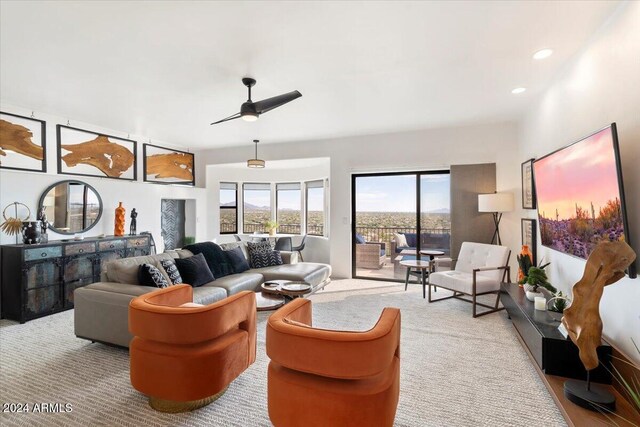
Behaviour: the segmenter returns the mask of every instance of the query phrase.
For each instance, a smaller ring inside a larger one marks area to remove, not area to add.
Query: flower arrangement
[[[264,222],[263,225],[265,228],[269,233],[270,234],[275,234],[275,232],[277,228],[279,225],[276,221],[270,220],[268,220]]]

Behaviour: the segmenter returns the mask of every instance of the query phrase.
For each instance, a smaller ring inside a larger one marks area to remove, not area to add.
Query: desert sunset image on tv
[[[597,244],[602,241],[625,240],[624,220],[619,182],[614,135],[615,129],[612,125],[576,143],[542,158],[534,162],[534,172],[537,195],[541,240],[543,245],[562,252],[586,259]]]

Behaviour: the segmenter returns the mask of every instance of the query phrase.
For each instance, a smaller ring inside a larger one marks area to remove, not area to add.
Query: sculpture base
[[[586,381],[576,380],[567,380],[564,384],[564,394],[567,399],[577,405],[590,410],[599,412],[606,411],[615,411],[615,397],[603,386],[591,383],[589,390]]]
[[[149,405],[154,409],[160,412],[171,413],[178,413],[192,411],[203,407],[211,403],[221,397],[226,391],[228,387],[226,387],[218,393],[214,395],[201,399],[191,401],[181,402],[167,400],[151,397],[149,397]]]

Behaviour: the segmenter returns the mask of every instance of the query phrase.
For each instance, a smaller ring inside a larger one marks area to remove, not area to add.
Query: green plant
[[[542,287],[548,290],[554,294],[558,292],[557,289],[550,284],[544,268],[551,263],[547,263],[536,267],[533,266],[529,268],[528,273],[526,277],[525,283],[533,287],[533,292],[536,292],[538,287]]]
[[[620,384],[624,392],[625,396],[630,402],[633,407],[636,411],[640,412],[640,377],[638,374],[639,370],[637,366],[617,356],[611,356],[614,358],[632,368],[633,372],[631,377],[625,379],[620,371],[612,364],[611,367],[613,371],[609,370],[606,365],[602,365],[611,373],[613,380]],[[614,425],[618,425],[610,415],[618,417],[632,424],[632,422],[623,417],[618,414],[610,412],[602,408],[598,408],[598,411],[604,414]],[[631,340],[637,352],[640,356],[640,349],[633,339],[632,337]]]
[[[268,220],[263,223],[264,227],[268,230],[276,229],[279,225],[276,221],[270,220]]]
[[[188,245],[196,243],[195,242],[195,237],[193,236],[185,236],[183,240],[183,244],[184,246]]]
[[[532,266],[532,264],[531,259],[529,255],[517,255],[517,259],[519,267],[519,268],[522,272],[524,276],[519,282],[519,284],[523,284],[526,280],[527,275],[529,270]]]
[[[565,312],[564,311],[567,307],[568,302],[567,297],[563,295],[562,291],[558,291],[552,299],[553,299],[553,304],[550,308],[550,310],[556,312],[561,313]]]

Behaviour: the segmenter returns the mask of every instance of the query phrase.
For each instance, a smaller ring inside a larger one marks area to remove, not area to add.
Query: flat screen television
[[[599,241],[623,240],[629,243],[629,228],[625,207],[624,192],[616,127],[614,123],[572,144],[536,160],[533,165],[539,223],[542,245],[580,258],[586,259]],[[628,273],[630,277],[636,277],[635,263],[629,267]]]

